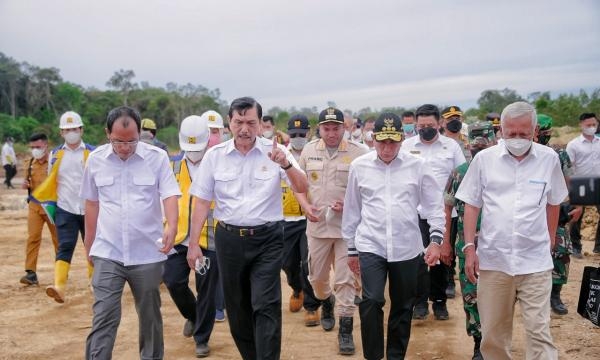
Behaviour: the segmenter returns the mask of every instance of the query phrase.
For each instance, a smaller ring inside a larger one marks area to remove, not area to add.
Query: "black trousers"
[[[584,216],[585,208],[584,208],[580,218],[576,223],[571,224],[570,229],[570,236],[572,243],[573,248],[580,251],[582,250],[581,235],[580,233],[582,220]],[[600,250],[600,221],[598,221],[595,236],[595,241],[594,250]],[[600,206],[596,206],[598,211],[600,214]]]
[[[383,359],[384,355],[383,308],[385,301],[384,292],[387,278],[389,277],[389,296],[391,304],[388,320],[387,337],[387,359],[404,359],[407,349],[410,337],[413,306],[417,292],[417,276],[419,266],[422,256],[418,256],[410,260],[395,262],[389,262],[384,258],[371,253],[359,253],[359,260],[361,269],[362,287],[362,300],[359,305],[359,310],[361,322],[361,332],[364,358],[370,360]]]
[[[188,247],[183,245],[176,245],[175,249],[178,253],[170,255],[164,265],[163,280],[168,289],[172,299],[183,317],[195,323],[193,336],[196,344],[208,343],[211,334],[214,327],[216,307],[215,304],[215,296],[219,282],[219,269],[215,251],[203,250],[203,255],[209,259],[210,267],[203,276],[195,272],[196,297],[188,286],[191,269],[190,269],[186,259]]]
[[[5,180],[4,182],[7,187],[12,187],[12,185],[11,181],[17,173],[17,167],[14,165],[7,164],[3,166],[3,167],[5,171]]]
[[[447,299],[446,293],[445,291],[448,285],[448,275],[449,269],[445,264],[441,263],[432,267],[428,267],[424,260],[423,256],[421,256],[419,267],[418,281],[417,296],[416,303],[427,303],[428,299],[434,302],[440,302],[445,303]],[[419,226],[424,247],[429,246],[429,225],[425,219],[419,218]]]
[[[286,275],[288,285],[296,292],[303,291],[304,295],[303,307],[307,310],[312,311],[317,310],[321,302],[315,296],[311,285],[308,279],[308,249],[306,233],[306,220],[301,220],[297,221],[284,221],[283,262],[282,268]]]
[[[282,261],[283,241],[283,226],[280,222],[268,230],[255,235],[241,236],[237,233],[227,231],[221,225],[217,226],[215,234],[218,261],[221,272],[227,314],[231,333],[243,360],[259,359],[263,360],[280,359],[282,318],[281,307],[281,293],[280,274]]]

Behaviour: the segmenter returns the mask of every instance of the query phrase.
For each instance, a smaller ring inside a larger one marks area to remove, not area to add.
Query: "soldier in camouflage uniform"
[[[479,349],[481,338],[481,327],[479,314],[477,306],[477,285],[468,281],[465,271],[465,257],[463,249],[465,243],[464,238],[463,221],[465,205],[462,201],[455,199],[454,195],[458,189],[461,182],[468,168],[469,163],[464,163],[456,168],[450,176],[444,194],[447,220],[449,219],[452,208],[455,207],[458,214],[458,221],[457,225],[458,229],[457,240],[455,246],[455,251],[459,261],[459,278],[463,300],[463,305],[466,317],[466,329],[469,336],[473,336],[474,342],[474,351],[473,360],[478,360],[483,359]],[[469,147],[473,158],[477,152],[496,144],[494,129],[491,123],[487,122],[477,122],[470,125],[468,129],[468,133]],[[446,237],[449,236],[448,226],[450,226],[447,221]],[[477,231],[479,231],[480,221],[479,217],[477,225]],[[451,259],[443,259],[441,260],[448,263]],[[444,243],[449,243],[449,239],[444,239]]]
[[[552,254],[554,266],[552,274],[551,309],[558,315],[564,315],[568,313],[568,309],[561,300],[560,295],[562,285],[566,284],[568,277],[570,258],[572,251],[572,245],[569,231],[567,227],[570,222],[578,220],[582,212],[582,208],[569,206],[569,202],[561,203],[559,221],[555,241],[555,246],[552,250]],[[552,118],[543,114],[537,114],[538,121],[536,142],[547,146],[552,134]],[[572,164],[568,154],[565,150],[557,146],[551,146],[558,154],[563,174],[567,183],[573,174]]]

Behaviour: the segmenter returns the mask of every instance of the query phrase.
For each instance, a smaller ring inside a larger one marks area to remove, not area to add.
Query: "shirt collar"
[[[134,153],[130,156],[137,155],[144,160],[147,150],[144,146],[153,146],[155,145],[150,145],[145,143],[141,141],[140,140],[136,146],[136,149]],[[118,158],[118,155],[114,152],[113,147],[111,143],[108,143],[104,153],[104,158],[108,158],[111,154]]]
[[[62,149],[68,150],[75,151],[79,149],[86,149],[85,144],[82,140],[79,145],[76,149],[71,149],[66,142],[62,144]]]
[[[588,142],[592,143],[598,141],[600,141],[600,138],[599,138],[595,136],[593,137],[592,141],[587,140],[582,133],[579,137],[580,138],[580,142],[583,143]]]
[[[348,143],[349,142],[345,139],[344,140],[343,138],[338,147],[338,151],[347,151]],[[323,139],[320,139],[316,146],[316,149],[319,150],[324,150],[326,149],[326,145]]]

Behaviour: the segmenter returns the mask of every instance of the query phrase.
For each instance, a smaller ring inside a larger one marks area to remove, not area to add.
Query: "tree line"
[[[106,83],[107,90],[82,86],[63,79],[58,68],[52,67],[46,68],[18,61],[0,52],[0,137],[12,136],[17,142],[25,143],[32,132],[44,131],[54,143],[60,143],[57,127],[59,115],[68,110],[73,110],[81,115],[85,125],[85,138],[88,143],[97,144],[105,142],[104,125],[107,111],[121,105],[129,105],[139,110],[143,117],[153,119],[159,128],[158,136],[172,148],[176,150],[178,128],[182,119],[189,115],[198,114],[210,109],[216,110],[223,114],[227,113],[228,103],[222,99],[219,89],[209,89],[201,85],[168,83],[163,87],[150,85],[147,81],[135,82],[135,71],[121,69],[115,72]],[[537,92],[522,96],[513,89],[485,89],[477,101],[478,107],[467,109],[465,114],[468,120],[483,119],[488,112],[499,112],[509,103],[524,99],[536,105],[538,112],[553,116],[556,126],[568,125],[576,126],[581,112],[600,112],[600,87],[588,93],[582,89],[578,94],[561,94],[553,98],[549,92]],[[314,126],[320,109],[316,107],[284,108],[275,106],[263,113],[274,117],[278,128],[285,129],[289,116],[299,113],[306,115]],[[357,111],[344,110],[364,120],[387,110],[399,114],[405,111],[414,109],[398,106],[379,109],[364,108]],[[440,108],[453,104],[439,104]],[[336,106],[331,100],[328,105]]]

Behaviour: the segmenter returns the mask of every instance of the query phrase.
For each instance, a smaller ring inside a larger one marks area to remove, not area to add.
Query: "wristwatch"
[[[292,167],[293,167],[292,163],[289,161],[288,160],[288,165],[284,167],[285,166],[281,166],[281,167],[283,170],[287,170],[291,168]]]
[[[432,235],[431,237],[430,235],[430,243],[435,244],[439,246],[441,246],[443,243],[443,238],[440,236],[436,235]]]

